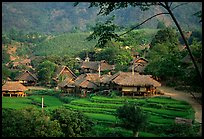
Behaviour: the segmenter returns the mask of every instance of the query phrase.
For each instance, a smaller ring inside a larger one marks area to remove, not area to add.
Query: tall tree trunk
[[[133,135],[134,137],[138,137],[139,133],[138,131],[133,131]]]

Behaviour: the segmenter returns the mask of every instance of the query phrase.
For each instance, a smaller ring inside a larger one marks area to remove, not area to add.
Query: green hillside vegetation
[[[50,39],[48,39],[41,43],[37,45],[34,49],[34,55],[38,56],[42,56],[59,55],[68,55],[73,56],[78,54],[79,52],[84,51],[88,49],[93,49],[94,45],[95,45],[95,41],[88,41],[87,42],[86,37],[88,37],[89,33],[65,33],[67,34],[58,35]]]
[[[106,17],[98,16],[97,15],[99,8],[88,8],[89,4],[88,2],[82,2],[77,6],[73,8],[73,2],[28,2],[30,3],[24,2],[2,2],[2,31],[8,31],[14,28],[21,30],[25,32],[31,32],[35,31],[48,34],[52,33],[57,33],[72,32],[80,30],[81,31],[86,31],[90,29],[96,22],[106,19]],[[163,12],[163,8],[156,7],[144,12],[140,11],[139,7],[129,7],[125,9],[118,10],[113,13],[117,17],[115,22],[119,25],[125,27],[130,27],[140,23],[149,17],[157,13]],[[180,6],[174,10],[174,14],[185,30],[191,30],[197,28],[202,25],[198,23],[199,19],[192,15],[202,9],[202,3],[194,2],[189,2],[188,4]],[[163,16],[157,17],[153,19],[149,22],[145,23],[142,27],[155,28],[157,27],[158,21],[164,21],[168,25],[174,25],[169,16],[164,14]],[[181,3],[175,1],[172,5],[173,7]]]
[[[67,33],[60,35],[58,35],[52,38],[48,39],[43,42],[38,44],[34,49],[33,51],[34,55],[39,56],[46,56],[55,55],[55,56],[59,55],[64,56],[62,55],[77,56],[80,52],[84,52],[89,50],[92,51],[94,50],[94,46],[96,45],[96,40],[93,40],[89,41],[85,39],[91,34],[87,32],[79,32],[77,33]],[[140,45],[144,43],[150,43],[153,37],[156,33],[159,30],[157,29],[139,29],[137,30],[136,30],[131,33],[124,36],[124,40],[125,40],[124,44],[134,47],[138,48],[138,45]],[[134,37],[132,36],[135,35]]]
[[[163,137],[167,137],[179,135],[180,131],[174,129],[174,133],[171,132],[174,127],[174,121],[175,117],[180,117],[192,119],[194,121],[194,115],[195,113],[190,104],[186,103],[187,102],[175,100],[169,97],[138,98],[122,97],[116,97],[94,96],[86,98],[80,98],[82,99],[77,98],[73,99],[70,95],[70,101],[66,104],[62,102],[58,93],[51,92],[50,96],[48,92],[44,94],[42,94],[42,91],[34,91],[32,95],[32,90],[29,96],[25,97],[2,97],[2,108],[23,109],[29,107],[34,107],[41,110],[41,101],[42,95],[44,98],[44,110],[48,112],[56,109],[62,106],[73,111],[79,111],[91,118],[94,123],[92,131],[85,135],[86,136],[103,137],[108,136],[112,136],[116,137],[117,136],[128,137],[132,136],[132,132],[128,130],[124,129],[119,126],[119,119],[117,119],[115,115],[116,109],[123,105],[125,103],[134,103],[138,104],[138,106],[144,110],[144,112],[149,114],[149,123],[145,129],[139,133],[139,137],[157,137],[155,136]],[[197,130],[197,124],[193,122],[195,129],[193,130]]]

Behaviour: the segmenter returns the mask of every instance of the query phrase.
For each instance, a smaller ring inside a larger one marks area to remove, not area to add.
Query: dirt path
[[[192,105],[192,106],[195,111],[195,121],[200,122],[198,123],[202,123],[202,105],[197,102],[192,96],[191,94],[186,92],[174,90],[174,89],[169,87],[163,86],[162,86],[157,89],[159,89],[165,94],[163,95],[170,96],[175,99],[180,100],[186,101],[187,102]]]

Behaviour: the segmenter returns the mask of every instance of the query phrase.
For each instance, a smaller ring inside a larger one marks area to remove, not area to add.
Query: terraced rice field
[[[111,98],[99,96],[92,96],[94,97],[81,99],[70,101],[72,102],[68,104],[64,104],[65,107],[72,110],[76,110],[81,111],[86,115],[91,118],[97,123],[102,126],[105,125],[110,125],[106,128],[112,129],[117,127],[111,127],[111,125],[113,125],[118,122],[118,120],[115,116],[116,109],[121,106],[125,103],[135,103],[139,105],[144,111],[145,112],[149,114],[149,124],[154,127],[160,126],[160,125],[164,126],[168,126],[172,124],[174,124],[175,118],[175,117],[179,117],[186,118],[194,120],[194,112],[191,106],[187,103],[183,101],[180,101],[172,99],[168,97],[163,97],[141,98],[140,99],[124,98],[120,97],[116,98]],[[148,131],[140,132],[139,136],[159,136],[161,135],[154,132]],[[124,136],[131,136],[131,131],[128,135],[124,132]],[[122,131],[119,132],[123,133]]]
[[[149,117],[149,121],[146,130],[139,132],[139,137],[156,137],[167,136],[160,131],[174,124],[175,117],[179,117],[186,118],[194,120],[194,112],[190,104],[189,104],[184,101],[180,101],[166,97],[151,97],[139,98],[121,97],[117,97],[113,98],[100,96],[93,96],[89,98],[84,98],[72,100],[70,103],[66,104],[61,101],[57,98],[53,96],[43,95],[44,99],[44,103],[45,109],[54,109],[60,106],[64,106],[69,109],[76,111],[80,111],[89,117],[97,124],[93,127],[94,135],[99,137],[104,136],[102,137],[109,136],[119,136],[128,137],[132,136],[132,131],[124,129],[120,127],[116,126],[119,121],[120,120],[116,118],[115,113],[117,108],[124,105],[126,103],[135,103],[144,110],[144,112],[148,113]],[[21,97],[14,98],[16,97],[2,97],[2,108],[13,108],[18,109],[26,107],[35,106],[33,107],[41,108],[42,95],[32,95],[23,98]]]

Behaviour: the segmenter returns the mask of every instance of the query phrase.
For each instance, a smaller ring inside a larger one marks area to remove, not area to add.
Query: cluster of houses
[[[88,57],[80,63],[80,70],[79,70],[81,74],[77,77],[67,66],[63,66],[59,67],[54,76],[53,79],[57,84],[56,89],[59,89],[67,93],[75,93],[75,94],[79,93],[85,97],[87,93],[91,93],[99,91],[106,91],[110,92],[110,90],[118,90],[123,95],[151,95],[156,93],[156,87],[162,86],[159,82],[153,79],[151,75],[143,75],[144,68],[148,64],[148,60],[137,55],[135,55],[133,60],[130,64],[129,71],[125,72],[120,71],[115,74],[115,66],[108,64],[105,60],[97,61],[90,61]],[[26,86],[31,86],[31,85],[35,86],[38,80],[35,74],[28,71],[24,71],[24,72],[16,77],[16,81],[7,81],[2,87],[2,96],[9,95],[26,96],[25,91],[27,90]]]

